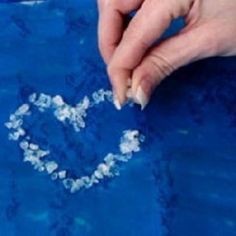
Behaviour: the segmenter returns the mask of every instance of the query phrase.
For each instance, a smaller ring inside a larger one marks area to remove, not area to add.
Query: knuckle
[[[144,65],[145,66],[140,66],[134,70],[133,76],[135,77],[133,78],[138,78],[140,80],[147,78],[151,78],[152,76],[150,69],[148,66]]]
[[[173,65],[165,57],[159,53],[157,53],[151,52],[148,58],[148,62],[152,68],[152,69],[156,75],[157,74],[159,79],[163,79],[171,74],[175,69]]]
[[[129,44],[134,46],[140,50],[146,50],[149,46],[147,42],[146,37],[143,33],[143,31],[139,29],[138,25],[133,24],[131,25],[130,25],[128,29],[124,32],[123,36],[123,40],[127,42],[129,42]]]

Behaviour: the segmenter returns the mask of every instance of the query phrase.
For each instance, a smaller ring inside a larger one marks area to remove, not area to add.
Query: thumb
[[[141,105],[142,109],[147,105],[154,90],[166,76],[170,75],[172,72],[180,67],[197,60],[216,55],[218,46],[213,36],[213,34],[208,31],[212,28],[208,26],[200,26],[192,29],[184,30],[177,35],[164,41],[156,47],[152,48],[139,65],[139,66],[134,69],[132,77],[132,96],[135,102]]]

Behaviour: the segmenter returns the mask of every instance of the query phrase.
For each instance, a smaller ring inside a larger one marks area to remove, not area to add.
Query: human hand
[[[225,56],[236,55],[236,1],[228,0],[168,0],[164,1],[158,0],[98,0],[99,12],[99,46],[100,50],[108,69],[108,73],[113,87],[113,91],[117,98],[116,104],[119,109],[127,98],[127,90],[131,87],[131,97],[144,108],[147,104],[156,86],[167,76],[180,67],[194,61],[208,57],[217,56]],[[184,17],[186,25],[178,34],[154,46],[153,44],[163,33],[168,27],[173,19],[180,17]],[[137,9],[137,12],[130,22],[127,28],[124,28],[125,15]]]

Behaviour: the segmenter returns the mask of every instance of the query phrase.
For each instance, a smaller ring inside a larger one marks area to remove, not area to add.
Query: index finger
[[[123,0],[98,0],[99,12],[99,19],[98,30],[99,48],[105,63],[108,63],[113,54],[113,53],[120,41],[122,37],[124,28],[124,16],[134,10],[138,8],[143,1],[144,0],[129,0],[131,1]]]

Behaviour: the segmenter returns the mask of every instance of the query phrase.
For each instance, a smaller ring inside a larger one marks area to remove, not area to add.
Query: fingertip
[[[136,94],[139,86],[142,84],[143,90],[149,97],[151,94],[153,84],[151,83],[153,79],[153,75],[151,73],[151,68],[150,68],[144,64],[146,63],[141,63],[141,65],[136,68],[133,73],[132,82],[132,87],[131,85],[132,93],[132,94]],[[142,81],[147,81],[145,86],[145,83]]]
[[[108,74],[112,85],[113,93],[115,96],[116,100],[116,104],[118,104],[122,107],[126,101],[127,100],[127,96],[126,96],[128,88],[128,83],[130,76],[130,72],[125,70],[119,69],[115,69],[110,66],[108,66]]]
[[[153,71],[151,67],[147,64],[143,62],[141,65],[134,70],[132,80],[132,90],[133,98],[134,102],[135,102],[140,105],[142,110],[146,107],[149,102],[153,92],[157,84],[156,81],[157,81],[156,76],[152,71]]]

